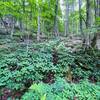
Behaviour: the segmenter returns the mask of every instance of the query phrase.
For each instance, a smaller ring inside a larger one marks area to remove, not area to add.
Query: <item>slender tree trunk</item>
[[[91,4],[90,0],[86,0],[86,27],[88,30],[91,26],[91,5],[89,4]],[[83,43],[84,49],[87,49],[90,45],[90,41],[89,43],[90,39],[89,37],[91,36],[87,34],[88,35],[84,35],[84,38]]]
[[[27,36],[26,43],[26,52],[28,56],[29,48],[29,38],[28,25],[28,17],[26,17],[26,32]]]
[[[23,23],[23,21],[24,20],[20,19],[20,28],[21,32],[25,32],[25,27]],[[26,13],[25,4],[25,0],[22,0],[22,3],[23,15]]]
[[[82,0],[79,0],[79,23],[80,31],[82,36],[83,44],[82,44],[84,48],[85,44],[86,40],[85,41],[85,36],[83,32],[83,28],[82,15],[81,11],[82,5]]]
[[[76,31],[78,35],[79,32],[79,22],[77,20],[76,24],[77,23]]]
[[[88,29],[91,25],[91,7],[90,2],[91,4],[90,0],[86,0],[86,26]]]
[[[66,12],[65,25],[65,35],[66,37],[69,33],[69,5],[68,0],[66,2]]]
[[[40,41],[40,15],[38,15],[38,26],[37,37],[37,41]]]
[[[33,14],[32,5],[30,5],[30,6],[30,20],[32,20],[33,15],[32,12]]]
[[[26,17],[26,31],[24,28],[24,32],[25,30],[27,35],[26,46],[26,53],[28,56],[29,46],[29,34],[27,30],[28,30],[28,25],[27,27],[28,23],[28,17],[27,16],[29,15],[26,15],[26,11],[25,0],[22,0],[23,13],[23,16],[25,13]]]
[[[96,15],[100,17],[100,0],[95,0],[96,4]]]
[[[97,18],[100,17],[100,0],[94,0],[95,10],[94,8],[95,12],[95,23],[97,23]],[[99,27],[100,27],[99,25],[96,25],[97,29],[98,27],[98,32],[95,33],[93,39],[91,41],[91,46],[92,48],[96,48],[97,39],[100,33]]]
[[[100,17],[100,0],[94,0],[95,10],[94,8],[95,12],[95,21],[97,17]]]
[[[25,13],[25,0],[22,0],[22,1],[23,13]]]
[[[45,22],[46,21],[42,20],[41,31],[41,35],[44,36],[45,28]]]
[[[82,16],[81,12],[82,2],[83,1],[79,0],[79,17],[80,29],[81,34],[83,34],[83,30],[82,23]]]
[[[74,35],[74,17],[73,19],[74,15],[72,18],[72,32]],[[72,11],[73,13],[75,8],[73,7],[75,6],[73,1],[72,7]]]
[[[22,19],[19,19],[19,24],[20,32],[24,33],[24,28]],[[22,40],[22,35],[20,37]]]
[[[91,46],[92,48],[96,48],[96,45],[98,34],[99,33],[95,33],[93,39],[91,41]]]
[[[97,14],[96,8],[97,10],[96,4],[96,0],[94,0],[94,6],[95,18],[95,22],[96,20],[96,14],[97,16],[96,12]]]
[[[21,18],[19,21],[19,23],[20,31],[23,32],[23,23]]]
[[[12,18],[12,22],[11,33],[11,38],[13,38],[14,30],[15,23],[14,18],[13,16]]]
[[[58,21],[57,17],[58,13],[58,0],[56,0],[55,10],[54,23],[54,35],[55,37],[59,36],[58,31]]]

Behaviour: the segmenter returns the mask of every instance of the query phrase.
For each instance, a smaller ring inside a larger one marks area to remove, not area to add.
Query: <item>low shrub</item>
[[[100,98],[100,87],[98,85],[94,84],[88,82],[88,80],[84,80],[82,81],[78,84],[71,83],[67,83],[64,79],[58,78],[55,83],[50,85],[42,83],[37,83],[39,84],[34,83],[29,89],[28,92],[27,92],[22,96],[22,100],[28,100],[26,99],[33,100],[99,100]],[[44,98],[44,99],[41,98],[45,97]]]

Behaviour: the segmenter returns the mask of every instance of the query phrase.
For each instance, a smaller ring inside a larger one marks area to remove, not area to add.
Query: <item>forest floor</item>
[[[60,41],[63,41],[66,47],[72,51],[75,51],[80,50],[81,46],[82,48],[82,38],[79,36],[71,35],[67,37],[59,37]],[[18,38],[17,43],[15,41],[15,45],[16,44],[22,45],[20,44],[27,44],[27,42],[29,46],[30,45],[34,43],[34,40],[36,44],[36,40],[34,39],[28,39],[30,40],[25,39],[21,40],[19,39]],[[0,45],[0,48],[5,48],[9,45],[13,43],[14,42],[11,43],[10,41],[10,44],[8,40],[8,43],[4,45]],[[96,44],[98,49],[100,50],[100,39],[97,39],[97,44]],[[47,38],[45,42],[44,38],[43,41],[41,38],[41,43],[43,43],[49,41],[54,39],[49,39],[48,41]]]
[[[75,51],[78,49],[82,46],[82,39],[79,37],[78,36],[61,37],[59,39],[61,42],[64,42],[65,45],[68,49],[70,49],[71,51]],[[33,39],[34,40],[30,39],[28,40],[28,39],[23,39],[23,40],[18,39],[18,40],[14,42],[12,41],[11,43],[9,39],[5,38],[5,41],[8,40],[8,42],[4,43],[4,45],[0,45],[0,48],[6,48],[9,47],[11,44],[17,44],[17,45],[19,44],[19,45],[27,45],[28,44],[30,47],[32,44],[34,44],[34,41],[37,41]],[[51,41],[55,39],[50,39],[45,41],[44,39],[43,40],[41,39],[41,43],[48,42],[48,41]],[[35,43],[37,43],[35,42]]]
[[[0,100],[8,100],[8,98],[13,98],[9,100],[26,100],[30,98],[30,100],[39,100],[42,98],[41,93],[42,92],[43,97],[45,92],[45,91],[51,89],[53,89],[48,92],[45,93],[52,98],[46,97],[50,99],[43,99],[44,100],[56,100],[56,99],[53,98],[54,95],[55,94],[58,98],[58,95],[60,99],[57,99],[58,100],[62,100],[60,97],[63,94],[67,96],[67,99],[63,99],[64,100],[79,100],[83,99],[85,100],[88,98],[84,96],[83,95],[88,93],[91,98],[95,98],[91,100],[98,100],[100,99],[95,99],[97,95],[98,98],[100,96],[98,96],[100,77],[99,79],[100,72],[99,67],[100,69],[100,51],[95,51],[84,52],[81,48],[82,44],[82,40],[80,37],[76,36],[71,36],[67,38],[61,37],[59,38],[61,39],[55,39],[57,40],[52,39],[44,41],[38,42],[31,40],[24,39],[23,41],[19,39],[14,39],[12,40],[8,38],[0,38],[0,90]],[[77,97],[73,95],[78,92],[79,96],[77,93],[79,99],[74,99]],[[64,90],[62,93],[62,87],[66,88],[64,94]],[[35,91],[33,92],[29,90],[30,87]],[[53,90],[54,94],[51,95],[50,95]],[[59,77],[62,79],[57,79],[55,78]],[[85,81],[86,78],[89,82]],[[94,97],[91,96],[95,93]],[[91,87],[93,87],[91,93]],[[66,93],[70,94],[66,95]],[[38,96],[38,99],[33,98],[37,98]],[[43,82],[43,84],[40,83]],[[84,86],[85,90],[83,88]]]

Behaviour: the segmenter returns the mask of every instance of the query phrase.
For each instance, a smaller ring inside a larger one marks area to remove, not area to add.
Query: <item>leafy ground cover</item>
[[[0,99],[3,100],[28,100],[26,99],[33,100],[91,100],[99,100],[100,98],[100,93],[99,95],[100,89],[100,77],[99,79],[100,73],[100,51],[93,50],[90,52],[78,51],[80,52],[72,52],[67,49],[64,44],[65,43],[58,40],[54,40],[42,43],[33,44],[29,45],[29,49],[27,53],[26,48],[27,48],[25,44],[17,44],[15,41],[13,42],[8,39],[8,41],[4,42],[6,41],[0,40],[2,41],[0,45],[2,45],[0,49]]]
[[[29,99],[31,100],[35,98],[35,100],[98,100],[100,99],[100,95],[99,93],[100,89],[99,85],[92,84],[88,82],[88,80],[79,81],[81,82],[77,84],[73,83],[66,83],[66,81],[60,78],[58,78],[55,83],[50,85],[42,83],[37,84],[33,84],[29,89],[28,92],[27,92],[23,95],[22,100],[26,100]]]

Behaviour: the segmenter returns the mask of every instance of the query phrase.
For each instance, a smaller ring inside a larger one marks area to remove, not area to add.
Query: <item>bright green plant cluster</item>
[[[35,100],[75,100],[73,99],[82,100],[99,100],[100,98],[100,88],[99,86],[88,82],[88,80],[84,80],[82,81],[78,84],[70,83],[66,83],[66,81],[64,79],[58,78],[54,84],[48,85],[49,84],[39,83],[40,84],[33,83],[33,85],[29,88],[28,92],[23,95],[22,100],[28,100],[26,99]]]

